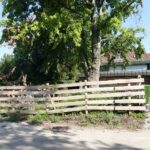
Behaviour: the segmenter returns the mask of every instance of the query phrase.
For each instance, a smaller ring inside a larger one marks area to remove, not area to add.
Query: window
[[[150,64],[147,64],[147,70],[150,70]]]

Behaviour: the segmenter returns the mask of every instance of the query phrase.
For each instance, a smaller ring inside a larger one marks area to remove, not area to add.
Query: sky
[[[124,26],[128,27],[132,27],[141,26],[145,28],[145,36],[143,40],[143,44],[147,53],[150,53],[150,17],[147,16],[150,16],[150,0],[144,0],[144,3],[142,11],[141,9],[140,16],[142,17],[136,16],[134,16],[130,17],[124,25]],[[13,53],[13,49],[9,47],[5,46],[4,48],[4,46],[0,46],[0,58],[2,58],[4,54],[11,54]],[[1,3],[0,4],[0,21],[2,18],[2,11],[3,9]],[[0,37],[2,34],[2,28],[0,28]]]

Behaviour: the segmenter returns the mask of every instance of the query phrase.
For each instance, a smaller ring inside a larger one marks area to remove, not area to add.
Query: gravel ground
[[[98,127],[63,127],[56,127],[52,129],[45,129],[44,130],[42,126],[33,126],[29,125],[26,123],[18,123],[0,122],[0,150],[150,150],[150,130],[129,131],[117,130],[111,130],[101,129]]]

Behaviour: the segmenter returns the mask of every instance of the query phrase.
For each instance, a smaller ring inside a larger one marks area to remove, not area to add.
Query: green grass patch
[[[46,114],[42,114],[30,115],[28,116],[28,120],[32,122],[33,124],[37,124],[42,122],[45,121],[51,121],[53,123],[61,121],[60,120],[60,116],[58,115],[51,115],[44,113]]]
[[[145,88],[145,98],[147,103],[150,102],[150,85],[146,85]]]
[[[49,121],[53,123],[57,123],[55,122],[62,124],[66,123],[68,124],[82,126],[101,126],[105,128],[111,128],[132,129],[141,129],[143,126],[145,122],[146,117],[147,117],[145,113],[139,112],[133,112],[129,114],[126,112],[122,112],[104,111],[91,111],[87,116],[84,111],[82,112],[76,112],[72,113],[58,114],[50,115],[46,113],[45,114],[41,114],[39,113],[35,115],[30,115],[26,116],[21,114],[12,114],[8,116],[1,116],[2,118],[4,117],[9,119],[9,121],[14,121],[16,122],[24,120],[31,122],[33,124],[40,124],[45,121]]]
[[[146,119],[147,117],[146,113],[142,113],[138,112],[140,113],[132,113],[128,115],[136,119]]]

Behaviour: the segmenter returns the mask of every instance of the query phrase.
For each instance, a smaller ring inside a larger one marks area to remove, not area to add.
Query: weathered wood
[[[49,103],[40,104],[34,103],[18,103],[14,104],[15,109],[16,108],[21,107],[27,108],[29,107],[42,108],[40,107],[44,108],[48,107],[53,108],[55,105],[55,110],[57,106],[58,107],[62,107],[77,106],[85,105],[85,102],[83,101],[79,101],[75,102],[69,102],[57,103],[53,104]],[[143,99],[134,99],[129,100],[125,99],[127,100],[91,100],[87,102],[87,105],[106,105],[115,104],[113,103],[118,104],[145,104],[145,100]],[[12,107],[12,104],[10,103],[0,103],[0,107]]]
[[[85,89],[80,89],[66,90],[59,90],[54,92],[54,94],[73,94],[78,93],[93,92],[99,92],[106,91],[104,92],[115,91],[113,90],[118,91],[125,91],[132,90],[130,91],[139,90],[143,90],[144,89],[144,85],[136,86],[138,85],[134,86],[136,85],[130,87],[126,86],[114,87],[106,87],[92,88],[87,88],[85,92]]]
[[[42,97],[38,98],[39,97],[27,97],[29,98],[25,97],[13,97],[15,98],[11,97],[0,97],[0,102],[6,102],[4,101],[8,102],[13,101],[19,102],[22,101],[20,102],[28,101],[32,101],[30,102],[35,101],[35,102],[42,101],[40,102],[44,101],[42,102],[47,101],[50,99],[47,97],[40,98]]]
[[[142,78],[138,78],[140,79],[123,79],[113,80],[101,81],[87,82],[87,85],[113,85],[118,84],[116,85],[121,84],[135,83],[143,83],[144,81],[144,79]]]
[[[85,102],[83,101],[79,101],[75,102],[69,102],[59,103],[55,103],[55,105],[53,106],[58,107],[62,107],[75,106],[85,105]],[[48,107],[52,107],[52,105],[48,104],[47,105]]]
[[[85,91],[85,105],[86,109],[85,112],[87,116],[88,113],[88,108],[87,110],[88,104],[87,91],[87,82],[86,79],[84,83],[86,84],[84,85]]]
[[[86,103],[89,105],[101,105],[99,104],[104,105],[113,104],[114,102],[114,100],[90,100]]]
[[[145,99],[143,98],[144,94],[144,85],[140,85],[144,80],[141,78],[137,79],[130,79],[112,80],[106,81],[90,82],[84,81],[86,82],[52,85],[28,86],[4,86],[0,87],[0,113],[10,113],[19,112],[25,114],[50,113],[49,114],[72,112],[85,111],[87,115],[89,110],[113,110],[120,111],[118,110],[131,111],[146,111],[145,103]],[[80,88],[78,89],[71,89],[73,88]]]
[[[114,110],[114,106],[88,106],[88,110]]]
[[[53,94],[53,92],[51,91],[0,91],[0,95],[9,95],[7,96],[12,95],[16,95],[14,96],[23,95],[46,95]]]
[[[134,97],[132,96],[144,95],[144,91],[130,92],[132,91],[128,92],[119,92],[109,93],[95,94],[88,94],[88,98],[105,98],[120,97],[126,97],[130,96]]]
[[[80,83],[75,83],[61,84],[45,85],[29,86],[2,86],[1,85],[0,90],[10,89],[11,90],[20,90],[23,89],[21,90],[25,89],[32,90],[45,89],[43,88],[47,89],[56,88],[60,88],[75,87],[84,86],[84,82],[78,82]],[[87,82],[87,85],[107,85],[114,84],[112,85],[117,84],[123,84],[127,83],[125,84],[132,83],[143,83],[144,81],[144,79],[143,78],[140,78],[136,79],[123,79],[113,80],[101,81]]]
[[[84,105],[83,107],[69,108],[62,109],[52,110],[48,111],[49,114],[58,113],[63,113],[70,112],[74,112],[85,111],[86,109],[86,107]]]
[[[133,99],[129,100],[125,99],[127,100],[115,100],[114,103],[117,104],[129,104],[127,103],[134,104],[145,104],[146,103],[145,99]]]
[[[146,106],[115,106],[115,110],[117,110],[117,111],[119,110],[130,111],[128,110],[133,111],[146,111]]]
[[[86,97],[83,95],[77,95],[75,96],[68,96],[56,97],[52,97],[51,100],[56,101],[69,100],[75,100],[84,99]]]

